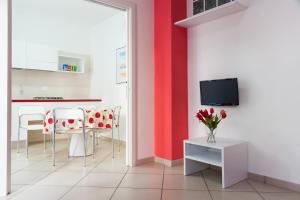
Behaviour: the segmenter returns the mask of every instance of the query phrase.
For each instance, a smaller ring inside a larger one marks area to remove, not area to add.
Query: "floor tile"
[[[14,193],[21,190],[22,189],[27,186],[28,188],[28,185],[20,185],[12,184],[11,187],[11,193]]]
[[[181,190],[163,190],[162,200],[211,200],[211,198],[208,192],[209,191],[199,191]]]
[[[56,162],[56,166],[53,166],[52,162],[46,161],[40,161],[42,162],[38,162],[34,164],[31,164],[23,169],[23,170],[32,171],[47,171],[49,172],[54,171],[58,169],[64,165],[65,164],[67,163],[63,162]]]
[[[177,175],[175,174],[179,175],[183,175],[184,174],[184,170],[183,165],[178,165],[180,166],[169,167],[165,167],[164,172],[164,174],[171,175]]]
[[[252,180],[248,180],[249,184],[253,186],[257,191],[262,192],[290,192],[289,190],[281,188],[267,184],[264,184],[264,183]]]
[[[162,186],[162,181],[163,177],[162,175],[154,174],[127,174],[123,180],[120,186],[120,187],[133,188],[141,188],[156,189],[160,189]]]
[[[115,189],[116,188],[107,188],[89,187],[75,187],[62,198],[62,200],[109,200]]]
[[[253,192],[232,192],[216,191],[212,191],[209,193],[211,193],[213,200],[264,200],[257,194],[259,193]]]
[[[86,176],[83,180],[80,181],[78,185],[81,186],[88,186],[105,187],[117,187],[118,185],[121,181],[124,175],[123,174],[105,173],[90,173],[90,174]]]
[[[25,158],[24,159],[12,160],[11,163],[12,161],[11,166],[11,173],[14,173],[25,168],[29,166],[31,166],[40,162],[36,161],[34,161],[26,159],[26,156],[24,155]]]
[[[57,186],[71,186],[77,183],[80,179],[84,177],[84,174],[80,173],[72,172],[53,172],[53,173],[43,179],[37,183],[38,185]]]
[[[118,188],[112,199],[113,200],[160,200],[161,194],[161,190],[159,189],[142,189],[124,188]]]
[[[44,186],[33,186],[27,190],[20,193],[13,197],[12,196],[12,200],[42,200],[40,199],[47,200],[57,200],[65,194],[69,189],[69,187],[62,187]]]
[[[156,163],[147,163],[149,164],[141,165],[136,167],[132,167],[128,169],[128,173],[137,174],[163,174],[164,168],[164,166],[160,164]]]
[[[64,165],[59,168],[58,169],[57,171],[61,172],[65,171],[70,172],[78,172],[87,173],[93,169],[96,165],[97,164],[88,163],[85,167],[83,162],[70,162]]]
[[[222,188],[222,176],[221,172],[214,170],[204,170],[203,173],[204,178],[209,190],[213,190],[232,191],[240,191],[249,192],[253,192],[255,191],[251,185],[245,180],[246,181],[242,181],[227,188],[226,189]]]
[[[26,171],[22,170],[12,175],[12,184],[22,185],[31,184],[32,184],[38,181],[49,173],[50,172],[46,172],[30,171]]]
[[[99,172],[104,173],[102,172],[113,173],[126,173],[128,166],[127,168],[124,161],[116,160],[109,159],[111,160],[107,160],[101,163],[95,168],[94,167],[93,172]]]
[[[300,200],[300,193],[261,193],[263,196],[265,200]]]
[[[192,176],[174,175],[165,175],[164,177],[164,181],[163,188],[166,189],[179,189],[198,190],[207,190],[207,188],[203,179],[201,176],[196,176],[190,175]]]

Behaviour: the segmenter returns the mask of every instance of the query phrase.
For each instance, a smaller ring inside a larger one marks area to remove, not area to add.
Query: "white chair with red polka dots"
[[[52,145],[53,163],[54,167],[55,165],[55,152],[56,154],[55,138],[56,134],[66,134],[69,136],[73,134],[82,134],[82,135],[84,142],[84,166],[86,166],[86,161],[87,137],[86,126],[83,125],[87,122],[85,122],[85,110],[81,108],[57,108],[52,111],[48,111],[46,115],[46,117],[44,125],[44,134],[52,134]],[[69,147],[69,143],[68,141],[68,145]]]
[[[98,139],[99,134],[110,132],[111,133],[112,141],[112,145],[113,157],[114,159],[115,152],[114,143],[115,145],[114,138],[114,131],[116,128],[118,133],[119,147],[119,152],[120,150],[120,137],[119,126],[121,106],[118,106],[113,109],[108,109],[100,110],[96,111],[94,116],[95,128],[94,128],[97,134],[97,141]]]

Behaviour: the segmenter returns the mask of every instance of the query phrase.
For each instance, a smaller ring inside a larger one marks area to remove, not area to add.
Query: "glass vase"
[[[215,137],[216,133],[216,129],[208,129],[207,127],[207,143],[216,143]]]

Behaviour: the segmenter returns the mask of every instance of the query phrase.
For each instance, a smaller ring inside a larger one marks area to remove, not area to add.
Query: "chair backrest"
[[[94,115],[97,109],[97,107],[95,106],[78,106],[78,108],[80,108],[84,110],[85,118],[85,125],[86,127],[90,127],[94,126]]]
[[[20,106],[19,109],[19,127],[26,128],[30,129],[30,127],[33,129],[42,129],[39,124],[33,125],[29,125],[29,122],[32,121],[41,121],[45,119],[46,113],[45,108],[41,106]]]
[[[66,120],[71,119],[76,120],[80,120],[84,121],[85,120],[84,109],[80,108],[55,108],[53,111],[53,117],[57,120]]]
[[[85,122],[85,110],[82,108],[77,108],[79,107],[75,108],[57,108],[53,109],[53,121],[56,122],[52,124],[54,124],[54,132],[58,131],[57,130],[61,131],[62,130],[67,131],[75,129],[83,129],[83,132],[85,132],[85,128],[83,125]]]
[[[45,108],[41,106],[20,106],[19,109],[19,116],[22,115],[38,114],[46,115],[45,114]]]

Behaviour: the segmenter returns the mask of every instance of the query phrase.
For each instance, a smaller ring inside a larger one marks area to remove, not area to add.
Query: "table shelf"
[[[191,27],[221,18],[225,16],[239,12],[248,8],[248,0],[235,0],[230,2],[214,8],[209,10],[204,11],[198,14],[190,16],[187,18],[176,22],[175,25],[178,26],[187,28]]]
[[[184,158],[188,159],[201,162],[216,166],[221,167],[222,167],[222,162],[220,156],[216,154],[205,154],[203,155],[188,155]]]

